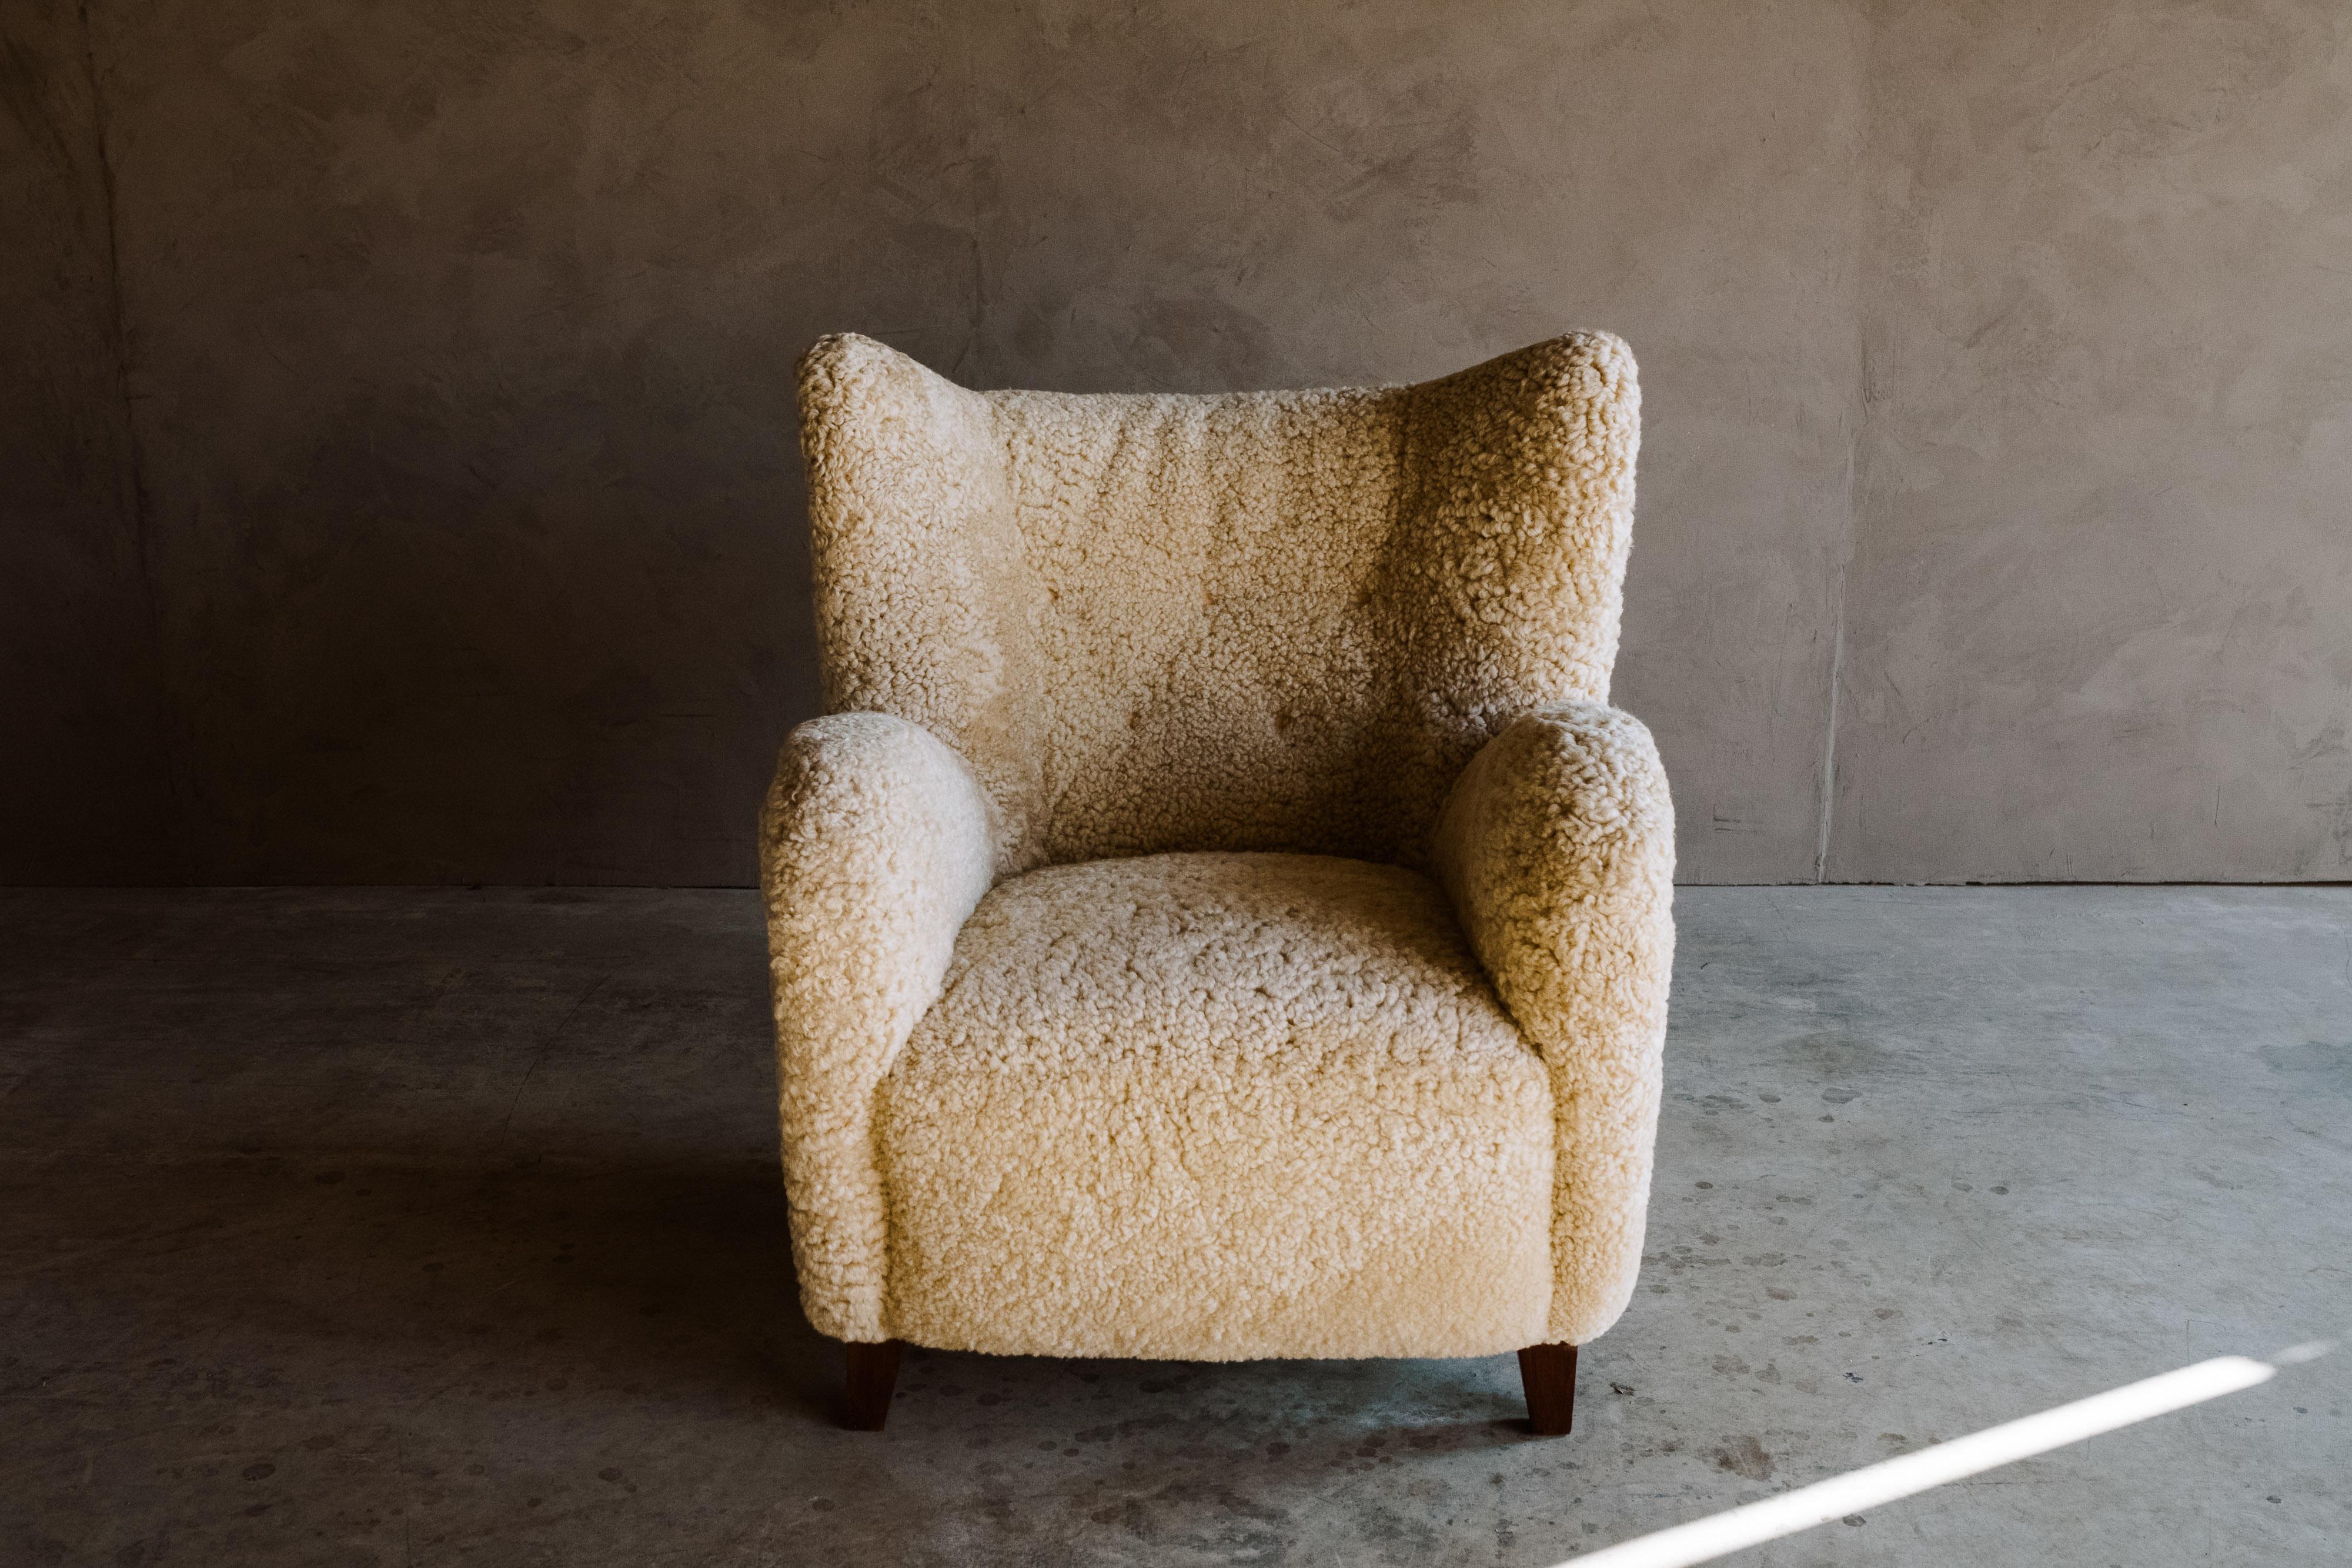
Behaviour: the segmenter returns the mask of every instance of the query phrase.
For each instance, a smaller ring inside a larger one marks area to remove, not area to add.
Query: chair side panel
[[[822,339],[800,362],[799,402],[808,486],[819,647],[826,710],[886,712],[920,726],[954,747],[973,768],[996,807],[999,858],[1012,863],[1033,860],[1040,755],[1036,743],[1035,694],[1042,689],[1024,600],[1034,591],[1011,517],[1004,455],[984,400],[872,340],[847,336]]]

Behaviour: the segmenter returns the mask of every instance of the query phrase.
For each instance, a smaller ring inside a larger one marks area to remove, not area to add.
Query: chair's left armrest
[[[1545,707],[1517,718],[1478,751],[1449,795],[1433,844],[1435,872],[1501,1000],[1549,1067],[1557,1115],[1551,1339],[1579,1344],[1606,1330],[1631,1300],[1643,1237],[1661,1082],[1661,1062],[1672,959],[1673,808],[1653,738],[1635,718],[1599,703],[1570,703]]]
[[[989,798],[960,754],[924,728],[887,714],[856,711],[804,722],[787,738],[761,817],[761,849],[777,1044],[782,1144],[795,1257],[805,1310],[818,1331],[854,1343],[886,1337],[887,1214],[872,1126],[877,1088],[924,1013],[940,994],[960,927],[991,884],[995,863]]]

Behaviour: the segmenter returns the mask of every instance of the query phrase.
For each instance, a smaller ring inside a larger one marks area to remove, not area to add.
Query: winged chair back
[[[1180,850],[1286,850],[1423,864],[1444,796],[1476,748],[1515,716],[1547,702],[1607,700],[1632,517],[1640,401],[1631,352],[1607,333],[1559,338],[1438,381],[1395,388],[1192,396],[971,392],[867,338],[828,336],[802,359],[799,383],[827,709],[887,712],[924,727],[962,754],[989,794],[998,870]]]

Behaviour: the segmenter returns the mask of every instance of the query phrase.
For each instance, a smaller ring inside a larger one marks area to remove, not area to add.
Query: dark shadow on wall
[[[79,11],[56,0],[28,0],[0,11],[0,882],[174,882],[183,874],[171,824],[172,778],[151,585],[143,548],[116,295],[108,174],[100,154],[100,111]]]

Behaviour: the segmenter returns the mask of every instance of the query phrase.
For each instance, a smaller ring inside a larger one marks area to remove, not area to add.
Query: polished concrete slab
[[[1202,1365],[912,1356],[887,1435],[833,1428],[840,1356],[794,1307],[775,1170],[758,911],[744,892],[394,891],[0,893],[0,1561],[12,1564],[1413,1563],[1539,1565],[2221,1352],[2264,1354],[2352,1323],[2352,888],[1685,889],[1665,1109],[1644,1281],[1624,1322],[1584,1354],[1577,1434],[1528,1437],[1510,1361]],[[2239,1395],[1743,1554],[1747,1564],[2336,1564],[2352,1555],[2352,1347]]]

